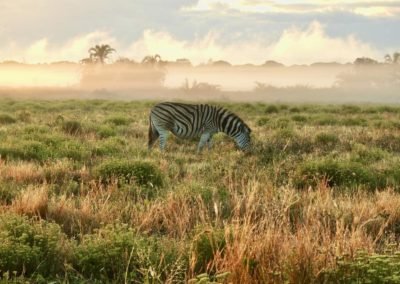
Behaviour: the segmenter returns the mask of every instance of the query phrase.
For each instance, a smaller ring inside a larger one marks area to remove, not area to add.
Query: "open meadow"
[[[399,248],[400,224],[400,107],[372,105],[312,105],[241,103],[220,104],[242,117],[252,129],[253,151],[245,154],[236,149],[233,140],[222,134],[216,135],[213,148],[196,155],[197,140],[180,140],[170,135],[164,154],[155,146],[152,152],[147,152],[148,114],[153,102],[93,100],[46,101],[42,100],[3,100],[0,108],[0,282],[73,283],[180,283],[188,281],[192,283],[352,283],[369,280],[373,283],[400,283],[400,257]]]

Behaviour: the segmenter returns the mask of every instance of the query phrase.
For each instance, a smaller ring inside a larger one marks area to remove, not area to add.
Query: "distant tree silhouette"
[[[219,61],[214,61],[210,64],[213,66],[222,66],[220,67],[224,66],[228,67],[232,66],[232,64],[226,61],[222,60],[217,60]]]
[[[87,57],[89,58],[85,58],[81,60],[80,59],[80,63],[84,65],[87,65],[95,63],[92,57]]]
[[[400,63],[400,53],[398,52],[394,52],[392,56],[389,54],[385,55],[384,60],[385,58],[385,63],[392,64],[396,64]]]
[[[103,64],[106,62],[105,61],[112,52],[115,52],[115,49],[110,47],[110,45],[107,44],[103,45],[95,45],[97,46],[91,48],[88,50],[90,57],[83,60],[87,60],[86,64],[87,63],[91,63],[89,62],[91,59],[92,63],[99,63]]]
[[[273,60],[268,60],[261,66],[272,67],[281,67],[285,66],[283,64]]]
[[[115,64],[131,65],[135,65],[138,63],[136,62],[135,61],[125,57],[121,57],[119,58],[115,61]]]
[[[141,63],[145,66],[155,67],[157,68],[161,68],[165,66],[167,62],[162,60],[160,55],[156,54],[153,56],[149,55],[144,57]]]
[[[358,57],[360,58],[356,58],[356,60],[354,62],[355,65],[369,65],[378,64],[378,61],[375,60],[367,57]]]
[[[183,58],[178,58],[180,59],[176,59],[176,64],[182,66],[192,66],[192,64],[189,59]]]

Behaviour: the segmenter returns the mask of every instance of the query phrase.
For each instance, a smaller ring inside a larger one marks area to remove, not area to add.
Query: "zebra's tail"
[[[150,114],[149,120],[149,124],[148,141],[148,149],[150,150],[151,148],[154,144],[158,138],[159,137],[159,133],[158,132],[154,126],[152,122],[151,116]]]

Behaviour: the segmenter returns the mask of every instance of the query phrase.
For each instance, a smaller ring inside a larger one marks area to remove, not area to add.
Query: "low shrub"
[[[203,230],[198,233],[193,240],[192,244],[191,253],[194,260],[193,269],[194,274],[206,273],[215,274],[215,269],[212,264],[213,259],[215,254],[222,254],[226,244],[225,235],[223,230]]]
[[[315,143],[316,145],[324,150],[329,150],[329,151],[335,148],[335,146],[339,144],[340,143],[340,139],[338,138],[336,134],[330,133],[320,133],[315,136]]]
[[[346,118],[342,120],[341,124],[345,126],[367,126],[368,124],[368,123],[365,119],[361,118]]]
[[[326,115],[327,116],[322,116],[315,119],[315,124],[321,126],[331,125],[335,125],[339,124],[339,122],[334,116]]]
[[[9,274],[22,275],[29,277],[34,274],[45,276],[52,276],[58,273],[62,273],[64,269],[64,262],[68,257],[65,248],[64,235],[62,234],[58,225],[42,221],[32,221],[24,217],[11,214],[4,214],[0,216],[0,271],[1,275],[8,272]]]
[[[400,283],[400,252],[393,254],[374,254],[370,255],[365,252],[358,252],[354,258],[355,259],[346,259],[342,257],[341,259],[337,260],[337,268],[330,270],[328,270],[321,274],[321,282],[326,283]]]
[[[294,121],[297,122],[305,122],[309,119],[306,116],[302,115],[294,115],[290,118]]]
[[[268,124],[270,120],[268,117],[262,117],[258,119],[256,123],[258,127],[259,126],[264,126]]]
[[[147,162],[135,161],[107,161],[100,165],[97,169],[97,173],[101,180],[108,181],[113,178],[117,178],[119,181],[130,184],[129,183],[133,182],[141,186],[160,187],[163,185],[163,178],[160,170],[153,165]]]
[[[81,242],[74,252],[73,268],[85,279],[105,281],[103,282],[126,283],[163,283],[172,274],[176,281],[184,281],[186,260],[178,257],[177,248],[173,246],[166,244],[152,237],[142,237],[126,226],[122,225],[110,226],[100,229],[96,233],[84,236]]]
[[[358,162],[369,165],[370,164],[377,162],[385,158],[388,154],[387,152],[378,148],[372,147],[367,147],[363,145],[361,146],[356,146],[356,149],[353,150],[351,155],[352,155],[351,159],[356,162]]]
[[[69,120],[67,121],[62,121],[61,124],[62,130],[66,133],[72,135],[77,135],[81,133],[82,133],[83,129],[81,124],[79,121]]]
[[[42,162],[50,157],[49,149],[41,143],[36,141],[22,141],[19,145],[15,145],[15,147],[0,147],[0,156],[7,159],[14,160],[20,160],[33,161],[31,160]]]
[[[91,156],[91,152],[88,148],[84,143],[73,140],[68,140],[64,142],[63,142],[60,148],[56,149],[54,155],[58,158],[66,158],[71,159],[75,161],[81,161],[86,160]]]
[[[264,113],[268,114],[277,113],[279,112],[279,110],[278,106],[274,105],[269,105],[265,107],[264,112]]]
[[[96,134],[102,139],[110,137],[116,136],[117,133],[116,133],[115,129],[111,127],[106,125],[102,125],[97,129]]]
[[[114,116],[114,117],[107,118],[105,122],[108,123],[110,123],[118,126],[119,125],[129,125],[130,121],[128,118],[120,116]]]
[[[18,194],[21,189],[20,186],[12,182],[2,182],[0,185],[0,205],[6,204],[7,205],[11,204],[14,199]]]
[[[0,114],[0,124],[11,124],[16,123],[16,119],[13,117],[7,114]]]
[[[314,186],[322,180],[326,180],[327,185],[331,187],[336,186],[353,187],[361,185],[365,186],[370,189],[381,188],[386,184],[385,177],[382,175],[373,171],[367,167],[359,163],[348,161],[339,161],[330,159],[319,161],[309,161],[302,164],[299,169],[297,177],[294,179],[297,186],[302,187],[311,185]]]

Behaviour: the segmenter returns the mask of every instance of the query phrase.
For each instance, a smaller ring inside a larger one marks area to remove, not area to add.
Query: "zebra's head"
[[[237,145],[241,150],[246,151],[250,150],[251,146],[251,140],[250,133],[251,135],[251,130],[245,123],[241,123],[239,127],[239,132],[235,136],[234,138]]]

